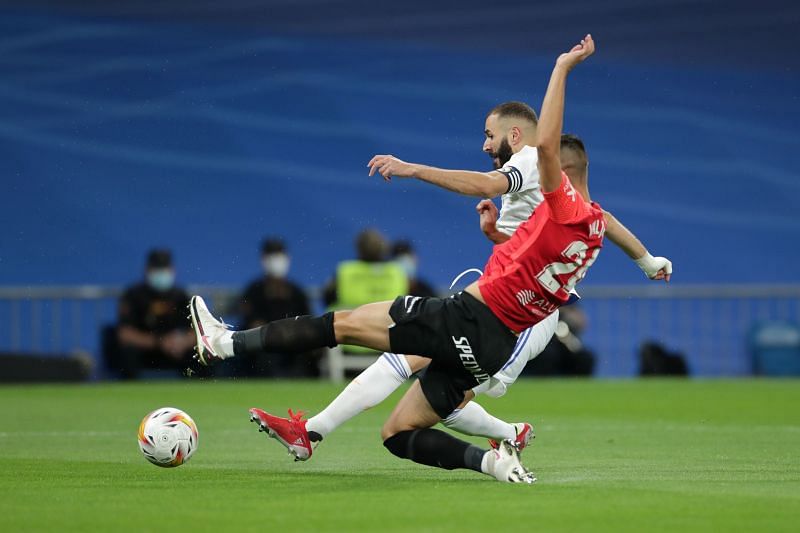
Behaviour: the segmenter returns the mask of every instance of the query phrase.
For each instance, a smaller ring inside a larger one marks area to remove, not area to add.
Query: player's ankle
[[[217,346],[220,351],[223,358],[231,357],[235,355],[234,346],[233,335],[235,332],[231,331],[227,331],[221,335],[217,342]]]
[[[485,474],[490,476],[494,476],[494,468],[497,457],[497,452],[494,450],[487,450],[484,454],[481,460],[480,471]]]

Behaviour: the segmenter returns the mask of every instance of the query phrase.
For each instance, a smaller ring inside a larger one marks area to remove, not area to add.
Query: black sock
[[[333,324],[333,313],[329,312],[319,317],[301,316],[274,321],[258,328],[236,332],[232,334],[234,355],[257,352],[280,353],[299,353],[322,347],[333,347],[337,345]]]
[[[469,443],[456,438],[442,431],[428,428],[400,432],[385,440],[384,445],[390,452],[401,458],[406,458],[418,463],[450,470],[458,468],[465,468],[481,472],[481,462],[486,451]]]

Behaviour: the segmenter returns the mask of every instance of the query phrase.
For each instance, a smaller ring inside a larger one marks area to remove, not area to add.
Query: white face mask
[[[416,274],[417,267],[415,258],[413,256],[406,254],[396,256],[395,261],[401,268],[409,279],[414,279]]]
[[[174,286],[175,274],[172,269],[156,269],[148,272],[147,275],[147,282],[155,290],[162,292],[169,290]]]
[[[285,278],[288,273],[290,265],[290,259],[286,254],[280,253],[270,254],[262,257],[262,267],[266,275],[278,278]]]

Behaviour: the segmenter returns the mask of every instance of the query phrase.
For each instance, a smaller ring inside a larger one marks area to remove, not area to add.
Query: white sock
[[[493,476],[494,465],[495,451],[493,450],[488,450],[484,455],[482,459],[480,467],[482,473]]]
[[[481,406],[474,401],[470,401],[461,409],[457,409],[446,418],[442,420],[442,424],[451,429],[467,435],[487,437],[495,440],[512,439],[516,438],[516,430],[514,425],[499,419],[491,415]]]
[[[344,390],[319,414],[309,419],[306,425],[306,429],[317,433],[324,437],[346,421],[367,409],[371,408],[384,400],[410,377],[411,370],[404,356],[387,352],[383,354],[371,365],[350,382]]]
[[[232,357],[234,354],[233,344],[233,340],[232,336],[235,331],[226,331],[218,340],[218,346],[225,358]]]

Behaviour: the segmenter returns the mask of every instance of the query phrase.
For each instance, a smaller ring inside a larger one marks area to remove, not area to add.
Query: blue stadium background
[[[800,6],[792,2],[740,2],[614,0],[610,2],[406,2],[383,5],[364,1],[230,2],[85,2],[2,2],[0,9],[0,165],[4,189],[0,197],[0,276],[2,285],[123,284],[140,277],[146,250],[157,244],[174,249],[181,283],[239,285],[258,274],[257,245],[265,235],[285,235],[294,257],[292,277],[305,285],[323,284],[338,261],[351,256],[354,235],[367,225],[379,228],[392,238],[411,237],[419,248],[422,275],[441,286],[466,267],[483,265],[490,249],[477,226],[473,200],[410,181],[368,179],[365,164],[373,154],[388,152],[405,159],[446,167],[485,169],[490,161],[481,151],[483,116],[497,102],[518,98],[539,107],[553,58],[590,30],[598,42],[598,54],[570,79],[565,128],[584,137],[590,154],[592,195],[639,235],[654,253],[669,255],[676,265],[675,283],[798,283],[800,222],[797,194],[800,189],[800,73],[792,39],[800,21]],[[648,283],[620,251],[608,246],[584,285]]]

